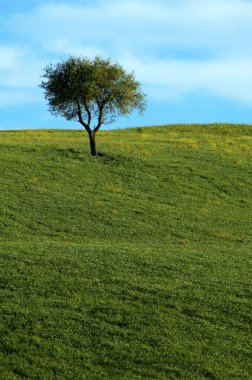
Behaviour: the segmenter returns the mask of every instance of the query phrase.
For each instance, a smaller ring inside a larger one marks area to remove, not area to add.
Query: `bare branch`
[[[87,131],[88,132],[90,132],[91,131],[90,126],[86,123],[84,121],[82,117],[81,108],[79,103],[77,100],[78,114],[77,112],[78,116],[78,120],[84,127]]]
[[[88,125],[90,128],[92,116],[89,108],[88,107],[88,106],[85,99],[83,97],[83,103],[86,111],[88,115]]]
[[[104,106],[103,104],[99,106],[99,113],[97,126],[94,128],[94,132],[97,132],[100,128],[103,122],[103,112]]]

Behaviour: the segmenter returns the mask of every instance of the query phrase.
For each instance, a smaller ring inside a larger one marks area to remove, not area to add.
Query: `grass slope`
[[[0,345],[1,379],[193,379],[251,379],[249,326],[251,302],[249,237],[251,229],[250,165],[252,134],[251,127],[243,125],[178,125],[102,132],[97,137],[102,156],[90,158],[87,138],[83,132],[46,130],[1,132],[0,221],[0,293],[1,307],[0,330],[1,336]]]

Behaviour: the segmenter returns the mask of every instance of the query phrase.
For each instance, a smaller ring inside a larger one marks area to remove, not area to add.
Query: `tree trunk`
[[[93,156],[97,156],[98,154],[97,150],[96,149],[95,134],[95,132],[94,131],[90,131],[89,134],[90,143],[91,155]]]

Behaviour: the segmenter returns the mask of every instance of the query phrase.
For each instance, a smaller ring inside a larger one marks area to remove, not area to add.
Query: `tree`
[[[140,84],[135,79],[134,73],[127,73],[118,63],[114,63],[109,59],[104,59],[98,56],[92,60],[86,58],[74,57],[70,57],[66,60],[58,63],[54,65],[50,64],[45,67],[43,78],[45,78],[39,86],[44,90],[45,97],[48,102],[50,112],[56,116],[62,116],[69,120],[77,120],[85,129],[89,135],[91,155],[96,156],[97,154],[95,137],[102,124],[108,124],[114,121],[116,117],[121,115],[128,116],[134,109],[138,109],[141,115],[146,107],[145,97],[140,88]]]

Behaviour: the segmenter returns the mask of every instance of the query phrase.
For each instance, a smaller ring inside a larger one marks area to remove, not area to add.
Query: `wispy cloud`
[[[12,47],[4,45],[0,46],[0,58],[1,56],[0,63],[0,69],[3,73],[3,71],[7,71],[15,69],[18,64],[19,59],[23,56],[21,49],[18,47]]]
[[[34,87],[38,79],[38,76],[41,69],[41,62],[38,57],[34,54],[33,49],[25,46],[17,46],[7,47],[4,45],[0,45],[0,86],[5,86],[21,88],[25,88]]]
[[[197,91],[201,92],[210,93],[217,97],[222,97],[247,103],[252,105],[252,57],[249,59],[241,59],[237,58],[233,59],[227,58],[199,60],[183,59],[145,61],[132,56],[124,57],[125,66],[130,70],[134,69],[140,81],[146,86],[156,99],[160,100],[169,99],[173,99],[178,100],[185,96]]]
[[[68,55],[73,52],[76,55],[91,57],[92,57],[105,54],[104,49],[100,49],[93,44],[94,45],[82,45],[79,41],[75,42],[68,38],[58,38],[47,42],[43,45],[45,50],[51,52],[58,54],[66,54]]]
[[[42,100],[41,94],[35,89],[31,90],[16,89],[12,89],[0,88],[0,108],[19,106],[27,104],[37,103],[37,102]]]
[[[92,41],[99,46],[106,42],[108,51],[110,47],[117,50],[125,48],[131,49],[137,53],[144,51],[151,56],[151,49],[169,54],[168,49],[193,49],[206,51],[211,54],[221,53],[222,49],[231,53],[235,50],[250,49],[250,39],[252,8],[252,2],[244,0],[188,0],[166,1],[158,0],[154,2],[149,0],[139,0],[119,2],[114,0],[108,0],[88,5],[73,5],[62,3],[44,5],[25,15],[15,15],[11,27],[35,41],[52,41],[60,38],[67,39],[86,45]],[[215,51],[208,52],[209,47]]]
[[[99,54],[112,57],[137,74],[137,78],[142,82],[149,96],[155,99],[178,100],[196,91],[202,91],[218,97],[237,101],[252,105],[252,46],[250,40],[252,33],[252,2],[247,0],[136,0],[126,0],[122,2],[114,0],[106,0],[84,4],[80,2],[46,2],[25,13],[14,13],[6,19],[2,26],[13,38],[13,47],[0,46],[0,87],[23,89],[34,88],[37,84],[45,62],[56,60],[70,54],[93,56]],[[17,46],[16,35],[22,42],[22,46]],[[0,96],[0,103],[5,101]]]

